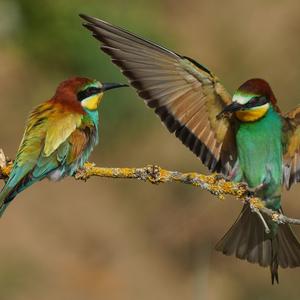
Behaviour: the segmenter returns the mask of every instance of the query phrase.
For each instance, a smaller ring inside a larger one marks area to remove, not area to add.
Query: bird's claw
[[[266,186],[265,183],[261,183],[263,184],[260,184],[253,188],[248,188],[250,192],[252,192],[254,194],[260,191]]]
[[[249,196],[254,196],[259,192],[263,190],[266,186],[266,183],[263,183],[258,185],[254,187],[249,187],[249,185],[245,182],[241,182],[240,185],[245,188],[248,192]]]
[[[148,179],[149,181],[154,184],[158,184],[161,181],[160,176],[160,167],[156,165],[148,165],[147,168],[146,173],[147,171]]]
[[[215,179],[218,181],[222,180],[227,181],[229,181],[228,177],[225,176],[225,175],[218,173],[214,175]]]
[[[73,176],[74,176],[76,180],[82,180],[86,182],[90,176],[89,175],[87,172],[85,167],[81,167],[83,168],[78,168]]]

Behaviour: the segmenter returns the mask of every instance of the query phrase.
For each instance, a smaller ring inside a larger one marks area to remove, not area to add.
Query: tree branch
[[[269,231],[268,225],[264,220],[263,214],[271,217],[273,221],[279,224],[289,223],[292,224],[300,225],[300,219],[296,219],[288,217],[278,212],[265,207],[264,202],[258,198],[253,196],[251,192],[247,189],[247,185],[244,183],[237,183],[226,180],[219,175],[218,174],[208,175],[199,174],[194,172],[184,173],[176,171],[170,171],[162,168],[156,165],[150,165],[140,168],[109,168],[97,167],[92,163],[86,163],[83,168],[77,171],[73,177],[77,180],[82,180],[86,181],[93,176],[110,178],[129,179],[135,179],[149,182],[155,184],[174,182],[189,184],[193,186],[207,191],[216,196],[220,199],[224,199],[226,195],[231,195],[235,197],[243,203],[248,203],[250,206],[252,211],[258,214],[262,221],[265,227],[265,232]],[[12,166],[12,161],[6,158],[1,148],[0,150],[0,179],[7,180],[9,176]]]

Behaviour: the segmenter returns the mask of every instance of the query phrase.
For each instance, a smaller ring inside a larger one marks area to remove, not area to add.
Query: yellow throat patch
[[[266,104],[256,107],[247,110],[243,110],[235,112],[235,115],[240,121],[245,122],[252,122],[257,120],[263,117],[267,112],[271,104],[267,103]]]
[[[98,109],[98,107],[102,98],[103,94],[104,93],[100,93],[87,98],[82,101],[81,104],[83,107],[89,110],[94,110]]]

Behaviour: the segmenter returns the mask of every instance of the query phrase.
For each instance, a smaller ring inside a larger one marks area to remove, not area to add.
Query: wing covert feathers
[[[291,185],[300,181],[300,120],[300,107],[298,107],[291,111],[284,116],[283,117],[283,143],[284,147],[283,166],[283,179],[285,187],[290,190]]]

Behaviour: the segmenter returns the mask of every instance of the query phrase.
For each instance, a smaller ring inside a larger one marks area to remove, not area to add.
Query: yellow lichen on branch
[[[243,183],[237,183],[226,180],[221,176],[217,174],[205,175],[192,172],[185,173],[177,171],[170,171],[162,168],[156,165],[150,165],[139,168],[110,168],[98,167],[91,163],[86,163],[83,168],[77,171],[74,176],[76,180],[87,180],[93,176],[109,178],[130,179],[145,181],[155,184],[174,182],[188,184],[207,191],[216,196],[220,199],[224,199],[227,194],[235,197],[243,203],[248,203],[254,213],[257,213],[264,223],[266,232],[270,231],[264,219],[263,215],[269,216],[275,222],[280,223],[285,223],[300,224],[300,220],[287,217],[280,213],[267,208],[262,200],[256,197],[247,189],[247,185]],[[12,165],[12,161],[7,160],[2,150],[0,148],[0,179],[6,180],[9,176]]]
[[[225,195],[232,195],[239,198],[243,197],[248,193],[246,185],[241,183],[236,183],[224,180],[218,174],[208,175],[199,174],[194,172],[184,173],[176,171],[170,171],[155,165],[150,165],[140,168],[109,168],[97,167],[91,163],[86,163],[82,169],[77,171],[75,178],[79,180],[86,180],[92,176],[125,179],[136,179],[151,182],[149,183],[155,184],[171,182],[176,182],[188,184],[206,190],[222,199],[223,199]]]

